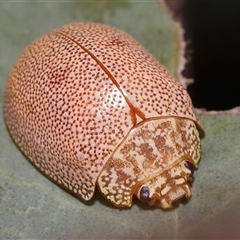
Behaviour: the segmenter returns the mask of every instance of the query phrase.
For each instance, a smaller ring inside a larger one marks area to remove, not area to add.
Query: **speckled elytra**
[[[133,193],[143,202],[163,208],[172,208],[172,203],[183,197],[190,198],[191,192],[188,182],[192,180],[193,169],[198,165],[200,157],[200,142],[198,130],[201,126],[196,117],[190,98],[185,90],[162,65],[137,42],[131,37],[122,31],[110,26],[94,23],[73,23],[62,26],[39,38],[27,47],[20,56],[10,72],[6,88],[4,109],[6,123],[15,142],[35,166],[52,180],[86,200],[92,199],[96,185],[104,196],[117,207],[131,207]]]

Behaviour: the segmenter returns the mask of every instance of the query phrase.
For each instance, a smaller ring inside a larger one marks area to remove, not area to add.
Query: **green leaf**
[[[240,194],[239,186],[240,130],[240,116],[226,115],[199,115],[200,120],[205,128],[206,135],[202,142],[202,158],[199,168],[194,174],[195,179],[192,185],[193,197],[188,203],[170,211],[165,211],[149,207],[135,199],[132,207],[127,210],[120,210],[113,207],[97,192],[91,202],[84,202],[74,197],[54,184],[37,171],[21,153],[13,142],[8,133],[3,118],[2,111],[0,111],[0,230],[0,239],[71,239],[96,238],[107,239],[174,238],[229,238],[239,236],[240,212],[238,201]],[[18,55],[31,41],[50,30],[68,22],[81,21],[91,21],[107,23],[119,27],[132,35],[140,42],[173,73],[176,74],[179,62],[179,50],[180,46],[175,26],[167,13],[157,1],[104,1],[30,1],[0,2],[0,54],[1,58],[0,65],[0,105],[2,109],[5,86],[10,69]]]

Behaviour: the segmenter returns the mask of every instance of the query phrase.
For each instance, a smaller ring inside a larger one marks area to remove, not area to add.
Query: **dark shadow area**
[[[172,8],[175,13],[176,18],[181,20],[186,31],[185,38],[189,44],[186,52],[187,57],[191,59],[183,73],[185,77],[194,78],[195,83],[188,87],[188,91],[192,99],[194,106],[198,108],[204,108],[208,110],[225,110],[230,109],[236,106],[240,106],[240,78],[239,74],[240,64],[240,1],[231,0],[227,1],[219,0],[181,0],[181,5],[177,7],[172,7],[171,4],[174,5],[174,1],[168,0],[168,5]]]

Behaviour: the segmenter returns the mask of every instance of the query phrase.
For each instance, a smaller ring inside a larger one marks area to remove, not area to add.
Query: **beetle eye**
[[[193,174],[195,170],[195,169],[194,165],[189,162],[190,161],[185,161],[184,164],[185,167],[188,168],[191,172],[191,174]]]
[[[140,191],[140,200],[143,202],[148,202],[150,200],[149,195],[150,194],[149,187],[147,186],[143,186]]]

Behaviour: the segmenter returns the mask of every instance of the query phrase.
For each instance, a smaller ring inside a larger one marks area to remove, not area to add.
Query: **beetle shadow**
[[[200,139],[206,138],[205,137],[206,133],[205,132],[203,129],[197,126],[197,127],[199,134]]]

